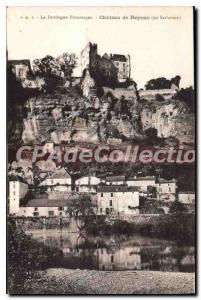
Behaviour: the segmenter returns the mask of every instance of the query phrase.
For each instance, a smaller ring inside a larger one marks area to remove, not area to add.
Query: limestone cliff
[[[132,141],[139,137],[144,138],[146,129],[151,128],[157,129],[157,134],[159,138],[175,137],[181,143],[194,143],[194,124],[195,126],[194,116],[189,110],[188,106],[183,102],[174,99],[170,99],[162,101],[153,100],[152,102],[144,100],[142,102],[131,99],[122,97],[116,98],[112,94],[101,97],[92,97],[89,99],[79,94],[75,87],[70,87],[61,92],[57,91],[54,95],[41,95],[30,99],[26,102],[25,107],[27,114],[23,121],[23,126],[22,139],[24,143],[39,143],[45,141],[51,141],[58,144],[64,141],[90,142],[94,143],[105,142],[113,144],[117,144],[123,141]]]

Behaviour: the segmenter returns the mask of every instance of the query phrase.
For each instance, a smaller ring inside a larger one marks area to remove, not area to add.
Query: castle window
[[[35,206],[34,211],[38,211],[38,208],[36,207]]]
[[[58,209],[59,211],[63,211],[63,207],[59,206],[61,207],[58,207]]]
[[[38,212],[34,212],[33,215],[34,217],[38,217],[39,215],[39,213]]]
[[[76,187],[76,192],[80,191],[79,190],[79,187]]]
[[[101,193],[101,197],[103,197],[103,193]]]
[[[100,208],[100,213],[102,213],[102,208]]]
[[[112,200],[110,200],[110,206],[112,206]]]
[[[113,197],[113,193],[111,193],[111,197]]]

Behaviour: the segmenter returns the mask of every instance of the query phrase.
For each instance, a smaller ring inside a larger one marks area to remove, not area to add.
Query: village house
[[[125,185],[126,183],[126,177],[123,175],[119,175],[121,176],[107,176],[105,180],[107,186],[108,185]]]
[[[31,69],[30,60],[26,59],[22,60],[8,60],[8,66],[11,67],[13,72],[18,80],[23,80],[28,79],[28,78],[31,73]]]
[[[130,188],[126,185],[99,185],[97,189],[98,201],[98,213],[99,215],[104,214],[117,214],[121,213],[130,214],[135,214],[133,215],[139,214],[139,192],[134,188],[130,187]]]
[[[54,190],[55,191],[71,191],[72,189],[72,182],[71,177],[64,168],[60,168],[62,169],[58,170],[52,175],[48,177],[43,181],[41,182],[39,186],[44,186],[46,187],[48,191]]]
[[[88,176],[84,176],[76,180],[75,181],[75,191],[77,192],[92,193],[96,193],[97,191],[97,185],[104,181],[101,180],[101,179],[95,176],[90,176],[90,175]]]
[[[132,186],[138,188],[140,195],[144,196],[148,196],[149,194],[149,188],[154,187],[156,188],[156,197],[158,200],[169,201],[175,201],[176,197],[176,191],[177,187],[175,179],[169,180],[167,180],[160,178],[156,180],[155,176],[147,176],[145,177],[131,177],[127,178],[126,183],[128,186]]]
[[[135,177],[128,177],[126,181],[126,184],[129,186],[137,187],[140,192],[146,194],[147,192],[147,187],[150,186],[155,186],[155,176],[151,176],[139,177],[133,176]]]
[[[193,191],[181,191],[179,192],[178,193],[178,201],[184,204],[195,204],[195,192]]]
[[[17,214],[18,216],[31,217],[57,217],[66,216],[67,202],[67,200],[57,199],[39,198],[35,199],[31,199],[26,203],[23,206],[19,205]]]
[[[19,180],[9,181],[9,212],[11,215],[14,214],[18,214],[19,210],[20,202],[20,200],[24,198],[28,191],[28,184],[20,181]]]
[[[159,178],[156,184],[157,192],[157,198],[158,200],[169,201],[175,201],[176,199],[176,191],[177,187],[176,180],[174,179],[170,180],[166,180],[161,178]]]

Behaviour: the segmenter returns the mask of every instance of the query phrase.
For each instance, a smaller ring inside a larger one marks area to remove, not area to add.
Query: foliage
[[[46,85],[46,89],[49,93],[50,92],[54,91],[55,86],[56,86],[63,80],[61,79],[65,77],[70,79],[72,75],[74,69],[77,63],[77,59],[75,54],[69,54],[67,52],[55,58],[52,56],[48,55],[41,59],[35,59],[33,62],[33,68],[35,75],[39,76],[44,78]]]
[[[55,249],[51,249],[34,241],[24,233],[22,229],[17,227],[14,219],[9,218],[8,221],[8,283],[8,288],[9,294],[22,294],[26,293],[25,281],[33,278],[36,270],[41,270],[47,260],[49,256],[55,255]]]
[[[97,222],[91,223],[90,227],[86,227],[86,232],[93,234],[102,234],[109,235],[117,233],[118,234],[138,234],[151,237],[167,239],[176,240],[181,243],[186,244],[194,244],[195,234],[195,219],[193,214],[172,214],[168,215],[163,215],[155,217],[151,217],[148,222],[143,222],[131,223],[125,220],[116,220],[113,222],[107,223],[103,218],[99,219],[99,218],[104,216],[97,216]]]
[[[191,87],[187,87],[189,88],[183,88],[177,92],[177,95],[176,93],[175,98],[185,102],[193,113],[195,112],[195,98],[194,89]]]
[[[156,94],[155,98],[157,100],[155,101],[162,102],[165,100],[164,96],[160,94]]]
[[[86,194],[77,194],[72,196],[70,197],[72,198],[68,199],[67,215],[68,214],[75,219],[77,226],[80,231],[84,229],[90,222],[92,222],[95,216],[94,212],[96,208],[96,206],[92,201],[90,195]]]
[[[161,77],[154,79],[149,80],[146,84],[145,87],[146,90],[150,90],[165,89],[170,89],[172,84],[174,84],[179,87],[179,84],[181,77],[178,75],[169,80],[163,77]]]
[[[184,204],[178,201],[174,201],[171,205],[169,211],[169,213],[176,214],[181,214],[186,212],[187,210]]]

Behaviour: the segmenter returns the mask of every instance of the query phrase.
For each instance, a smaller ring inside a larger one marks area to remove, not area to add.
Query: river
[[[128,236],[124,235],[100,236],[82,235],[75,233],[59,230],[52,230],[42,229],[44,230],[31,231],[25,232],[33,239],[40,243],[40,245],[52,250],[46,253],[48,258],[45,262],[44,268],[54,268],[108,270],[146,270],[170,272],[195,272],[195,248],[192,246],[179,245],[174,241],[170,241],[145,237],[137,235]]]

